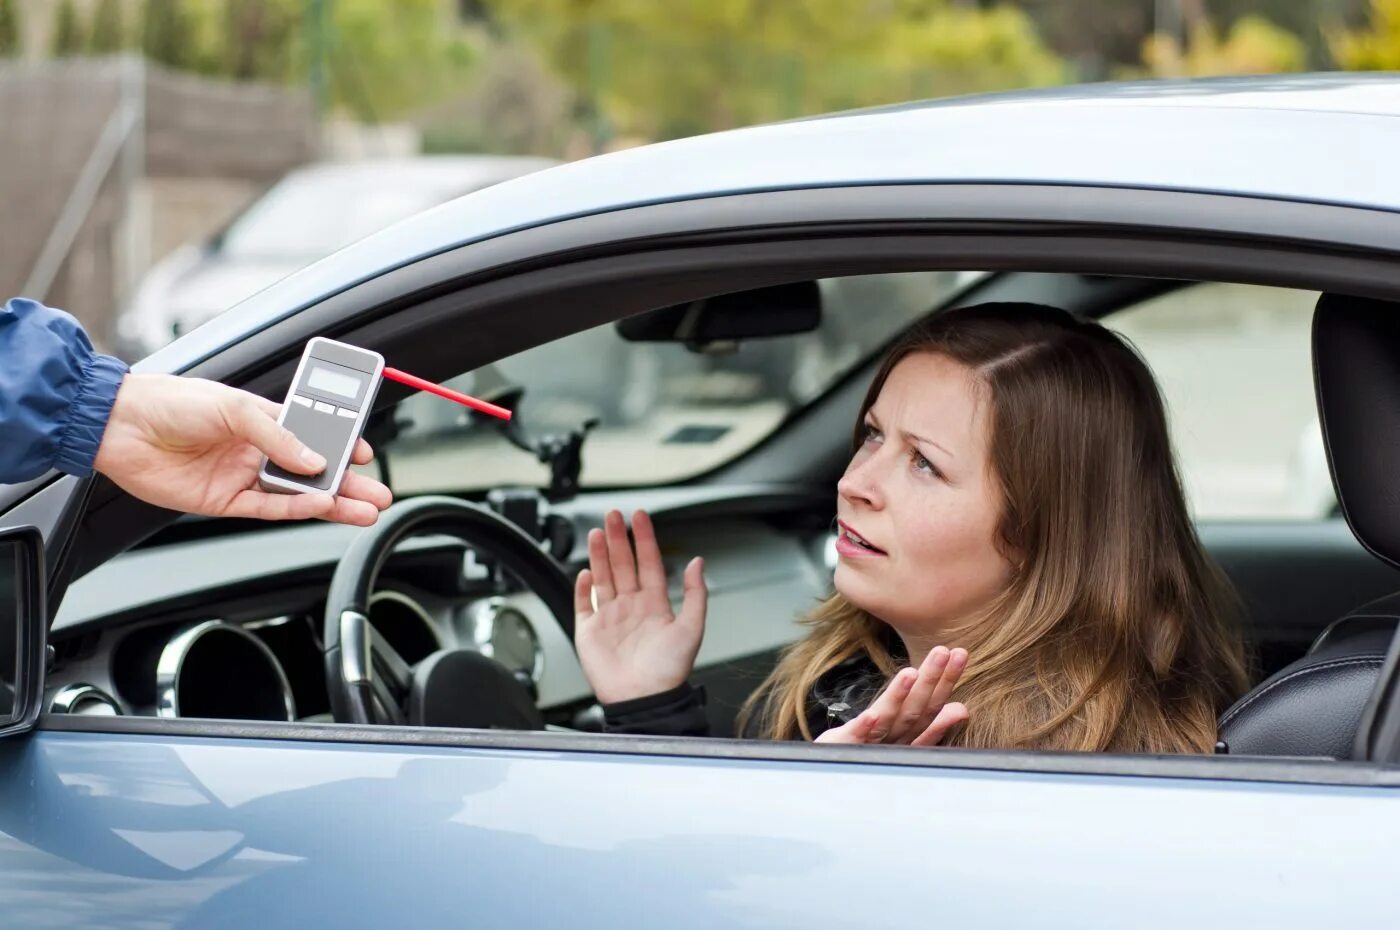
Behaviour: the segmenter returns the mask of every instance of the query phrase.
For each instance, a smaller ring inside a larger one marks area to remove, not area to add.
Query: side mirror
[[[40,710],[45,669],[47,618],[43,538],[37,527],[27,526],[0,531],[0,737],[33,729]]]

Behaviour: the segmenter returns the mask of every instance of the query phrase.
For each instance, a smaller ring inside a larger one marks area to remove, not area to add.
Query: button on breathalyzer
[[[285,470],[264,458],[258,477],[260,486],[265,490],[286,493],[322,492],[336,494],[376,397],[385,364],[384,358],[378,353],[321,337],[315,337],[308,342],[285,400],[279,422],[307,446],[324,457],[327,464],[325,471],[313,476],[299,475]]]

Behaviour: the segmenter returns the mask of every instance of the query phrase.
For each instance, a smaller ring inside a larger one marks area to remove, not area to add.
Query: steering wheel
[[[331,707],[335,721],[368,724],[401,724],[487,728],[543,729],[542,717],[525,685],[503,665],[477,651],[462,649],[437,651],[411,667],[368,622],[367,606],[381,568],[396,545],[411,535],[447,534],[490,556],[543,601],[572,644],[573,640],[573,588],[557,563],[522,529],[486,507],[444,496],[425,496],[395,504],[383,513],[376,524],[360,533],[339,562],[330,585],[324,618],[323,649]]]

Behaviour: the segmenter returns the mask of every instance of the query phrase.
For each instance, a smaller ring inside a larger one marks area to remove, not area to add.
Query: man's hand
[[[337,496],[326,493],[279,494],[263,491],[256,482],[262,456],[297,474],[314,475],[327,463],[276,421],[281,409],[277,403],[216,382],[165,375],[129,374],[121,383],[96,459],[95,468],[133,496],[159,507],[209,516],[250,517],[271,520],[318,518],[362,526],[372,525],[393,500],[390,490],[380,482],[347,469]],[[360,466],[372,461],[372,450],[360,439],[351,457]]]
[[[679,614],[672,611],[660,552],[649,516],[639,509],[632,518],[636,548],[635,560],[622,514],[612,510],[605,516],[605,530],[592,530],[588,538],[589,568],[579,572],[575,587],[576,643],[582,668],[600,703],[609,704],[662,692],[683,684],[689,676],[703,635],[707,598],[701,558],[692,559],[684,573],[684,599]]]
[[[950,728],[968,719],[968,709],[962,704],[948,700],[967,662],[968,655],[965,649],[938,646],[931,650],[919,669],[905,668],[898,673],[880,696],[864,711],[846,724],[820,734],[815,741],[821,743],[890,743],[917,746],[936,746]]]

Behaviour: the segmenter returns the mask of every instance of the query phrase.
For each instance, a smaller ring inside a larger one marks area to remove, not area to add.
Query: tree
[[[1392,70],[1400,68],[1400,0],[1371,0],[1369,21],[1364,28],[1355,30],[1338,30],[1329,36],[1329,45],[1339,65],[1345,70]]]
[[[20,46],[19,42],[20,32],[14,0],[0,0],[0,57],[11,57],[17,54]]]
[[[181,68],[194,63],[197,57],[197,50],[194,45],[194,31],[183,4],[178,0],[146,0],[142,33],[142,50],[148,59],[176,68]]]
[[[119,52],[126,47],[125,25],[122,14],[120,0],[100,0],[92,22],[90,41],[90,51],[98,56]]]
[[[1143,40],[1153,32],[1154,0],[1021,0],[1021,5],[1049,47],[1072,63],[1080,80],[1097,80],[1108,76],[1115,68],[1139,63]]]
[[[1259,16],[1247,16],[1235,22],[1223,40],[1209,21],[1199,21],[1190,27],[1188,43],[1184,49],[1174,39],[1160,35],[1151,36],[1144,44],[1143,61],[1155,75],[1194,76],[1257,74],[1302,71],[1307,63],[1306,48],[1299,38]]]
[[[304,0],[235,0],[225,6],[225,26],[223,30],[225,49],[223,73],[238,80],[258,80],[287,82],[300,76],[300,34],[304,24]]]
[[[453,28],[440,0],[398,0],[390,5],[376,0],[335,0],[330,23],[330,78],[332,107],[345,108],[362,120],[373,122],[405,115],[466,91],[477,55],[460,27]]]
[[[53,56],[61,58],[72,57],[82,54],[85,44],[82,34],[82,25],[72,0],[63,0],[58,7],[53,45]]]
[[[770,0],[610,0],[490,0],[491,13],[519,40],[530,44],[580,98],[576,117],[592,128],[598,148],[614,133],[647,138],[665,138],[837,109],[893,102],[910,98],[1062,82],[1064,65],[1040,40],[1031,21],[1016,7],[982,9],[948,0],[805,0],[801,3],[777,3]]]
[[[1211,10],[1217,22],[1228,25],[1252,15],[1262,17],[1299,37],[1307,48],[1309,67],[1319,68],[1332,66],[1329,34],[1343,28],[1361,26],[1365,22],[1368,5],[1367,0],[1211,0]]]
[[[453,17],[450,0],[322,0],[326,22],[311,24],[309,0],[146,0],[140,29],[141,47],[148,58],[174,68],[239,80],[307,86],[312,47],[325,48],[331,110],[348,110],[365,120],[397,119],[462,91],[475,63],[473,36]],[[325,28],[313,38],[310,31]]]

